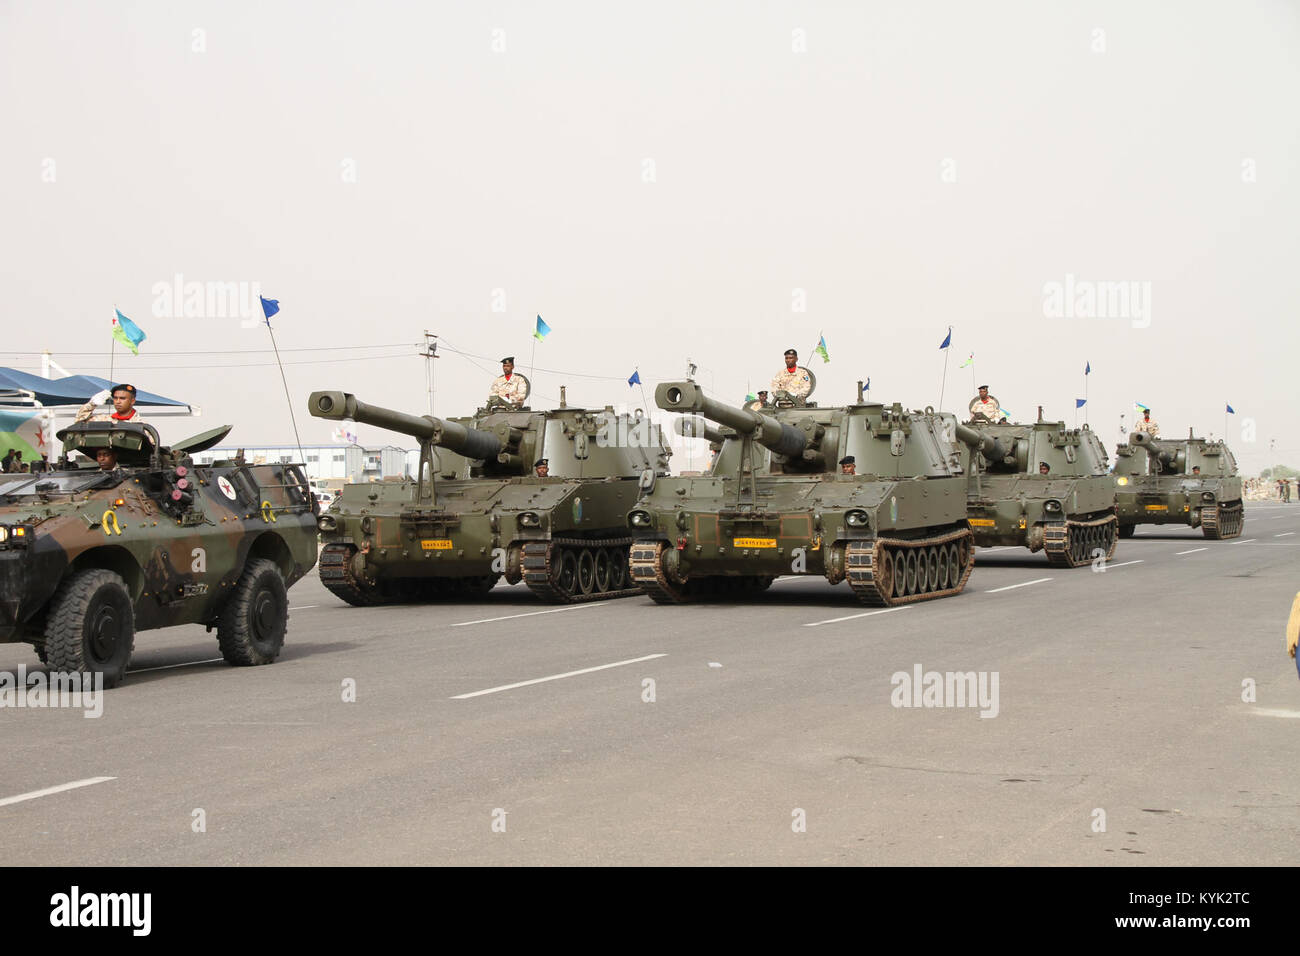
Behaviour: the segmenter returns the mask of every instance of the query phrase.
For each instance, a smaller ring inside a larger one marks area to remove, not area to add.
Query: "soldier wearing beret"
[[[138,423],[142,421],[140,413],[134,408],[137,391],[133,385],[122,383],[113,386],[111,390],[104,390],[96,394],[78,410],[74,419],[75,423],[90,421],[108,421]],[[114,413],[95,415],[94,408],[111,396],[114,409]]]
[[[841,468],[841,474],[848,475],[856,475],[855,456],[849,455],[839,460],[839,464]]]
[[[1158,423],[1150,418],[1150,409],[1143,409],[1143,418],[1135,425],[1135,431],[1147,433],[1153,439],[1158,437],[1159,433]]]
[[[514,375],[514,356],[509,356],[501,359],[502,369],[502,375],[496,377],[492,383],[489,394],[489,398],[499,398],[517,407],[521,407],[526,397],[527,387],[522,377]]]
[[[971,401],[969,408],[971,415],[971,423],[997,423],[1001,418],[1001,411],[998,401],[990,396],[987,385],[978,386],[978,396]]]
[[[535,473],[536,477],[549,477],[549,466],[548,459],[543,458],[536,461],[534,465]]]
[[[762,390],[757,393],[757,399],[747,404],[745,408],[751,411],[761,411],[768,406],[768,391]]]
[[[1039,466],[1039,471],[1041,475],[1048,475],[1050,472],[1050,467],[1046,461],[1040,461]]]
[[[773,394],[784,392],[796,399],[802,399],[811,393],[812,384],[808,372],[798,367],[798,352],[793,349],[789,349],[784,353],[785,369],[774,376],[769,386]]]

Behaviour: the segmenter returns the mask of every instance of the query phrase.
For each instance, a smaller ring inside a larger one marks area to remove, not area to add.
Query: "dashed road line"
[[[1180,556],[1190,554],[1206,551],[1208,550],[1208,547],[1202,547],[1200,548],[1192,549],[1188,551],[1178,552],[1175,554]]]
[[[988,590],[984,593],[997,593],[1040,583],[1052,580],[1051,576],[1025,582]]]
[[[118,778],[109,776],[102,776],[79,780],[39,790],[0,799],[0,807],[18,803],[50,795],[111,781]]]
[[[456,700],[466,699],[542,683],[647,661],[668,656],[664,653],[658,653],[636,658],[597,666],[490,688],[482,690],[454,696],[450,699]]]
[[[200,660],[140,669],[131,669],[126,672],[130,674],[137,674],[196,665],[210,663],[221,662],[224,658],[217,658]]]
[[[1103,565],[1104,569],[1109,570],[1116,568],[1142,563],[1145,561],[1139,558],[1138,560],[1134,560],[1120,563],[1108,564]]]
[[[808,627],[812,627],[842,622],[880,614],[909,609],[912,605],[904,605],[902,606],[892,607],[866,612],[815,622],[806,623],[802,626]]]
[[[490,618],[455,623],[451,625],[456,627],[495,622],[532,616],[581,610],[600,606],[600,602],[592,602],[571,606]]]

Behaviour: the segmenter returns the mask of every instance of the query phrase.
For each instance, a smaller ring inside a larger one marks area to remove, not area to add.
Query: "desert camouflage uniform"
[[[1157,422],[1155,420],[1139,419],[1135,427],[1135,431],[1148,433],[1151,438],[1157,438],[1159,431]]]
[[[128,418],[114,418],[115,413],[94,414],[95,404],[93,399],[83,405],[76,414],[74,423],[116,421],[137,424],[142,422],[142,418],[137,407],[132,406],[132,415]]]
[[[788,392],[792,397],[802,398],[807,396],[811,390],[811,382],[808,372],[801,368],[797,367],[793,370],[782,369],[772,380],[770,387],[770,392],[783,391]]]
[[[1001,418],[1001,410],[997,401],[991,397],[982,401],[977,398],[970,405],[971,421],[984,421],[990,423],[997,423]]]
[[[508,381],[505,375],[500,375],[495,378],[490,388],[489,397],[498,397],[510,402],[515,405],[522,405],[525,399],[526,386],[522,377],[517,374],[512,374]]]

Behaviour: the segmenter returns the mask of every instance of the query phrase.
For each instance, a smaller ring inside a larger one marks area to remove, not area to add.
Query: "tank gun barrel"
[[[494,459],[502,452],[502,444],[496,435],[431,416],[416,416],[361,402],[352,394],[339,391],[319,391],[311,393],[308,400],[309,412],[315,417],[331,420],[347,419],[405,434],[438,447],[444,447],[469,459]]]
[[[990,461],[1000,461],[1008,456],[1008,451],[999,440],[991,436],[982,434],[977,430],[961,423],[956,423],[956,434],[959,439]]]
[[[1143,449],[1153,461],[1158,461],[1163,468],[1175,463],[1176,451],[1164,446],[1145,432],[1132,432],[1130,436],[1130,444]]]
[[[714,444],[722,444],[724,437],[721,432],[709,426],[703,418],[683,416],[677,419],[673,426],[676,433],[684,437],[693,438],[702,438]]]
[[[665,382],[656,387],[656,404],[663,410],[685,413],[694,412],[722,425],[732,428],[743,436],[750,436],[775,453],[791,458],[799,458],[809,443],[806,434],[767,415],[723,404],[705,396],[694,382]]]

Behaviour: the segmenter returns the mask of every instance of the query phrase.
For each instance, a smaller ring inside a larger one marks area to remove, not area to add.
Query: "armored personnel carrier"
[[[1089,428],[1067,429],[1063,422],[1040,421],[1032,424],[955,424],[968,476],[967,500],[968,518],[977,546],[1025,546],[1032,552],[1044,551],[1051,565],[1070,568],[1089,563],[1097,555],[1112,556],[1118,540],[1114,478],[1110,477],[1105,447]]]
[[[676,603],[718,595],[751,593],[768,587],[777,576],[797,574],[823,575],[832,585],[846,580],[863,604],[885,606],[955,595],[962,590],[973,566],[974,538],[966,523],[965,481],[957,455],[939,415],[872,403],[822,409],[811,403],[759,412],[728,406],[706,397],[693,381],[663,383],[656,388],[656,405],[665,410],[704,416],[719,427],[711,427],[692,416],[679,430],[714,442],[720,449],[708,476],[656,479],[626,519],[636,538],[629,555],[633,579],[658,603]],[[857,475],[842,474],[838,462],[845,456],[855,457]]]
[[[1242,484],[1234,457],[1224,442],[1196,438],[1190,429],[1187,439],[1153,439],[1144,432],[1132,432],[1128,444],[1118,446],[1115,469],[1120,537],[1130,537],[1138,524],[1181,524],[1202,528],[1205,538],[1216,539],[1238,537],[1244,528]]]
[[[0,478],[0,642],[28,642],[54,671],[101,675],[105,686],[116,686],[124,676],[138,631],[189,623],[215,627],[223,658],[235,665],[271,664],[281,651],[287,628],[287,590],[315,565],[317,552],[315,504],[305,475],[298,464],[250,465],[236,459],[195,466],[190,456],[218,444],[230,430],[228,425],[165,448],[149,424],[88,422],[59,431],[64,450],[52,471]]]
[[[354,605],[482,597],[503,577],[512,585],[522,580],[535,595],[549,602],[568,603],[626,596],[637,593],[627,574],[628,533],[624,516],[638,496],[638,487],[667,472],[669,450],[648,418],[568,407],[538,412],[527,408],[483,408],[472,417],[447,419],[413,415],[365,404],[344,391],[321,391],[310,394],[309,409],[313,416],[335,420],[349,419],[409,435],[420,443],[419,475],[403,481],[347,484],[318,523],[324,545],[320,560],[320,579],[334,594]],[[537,477],[533,463],[547,458],[550,475]]]

